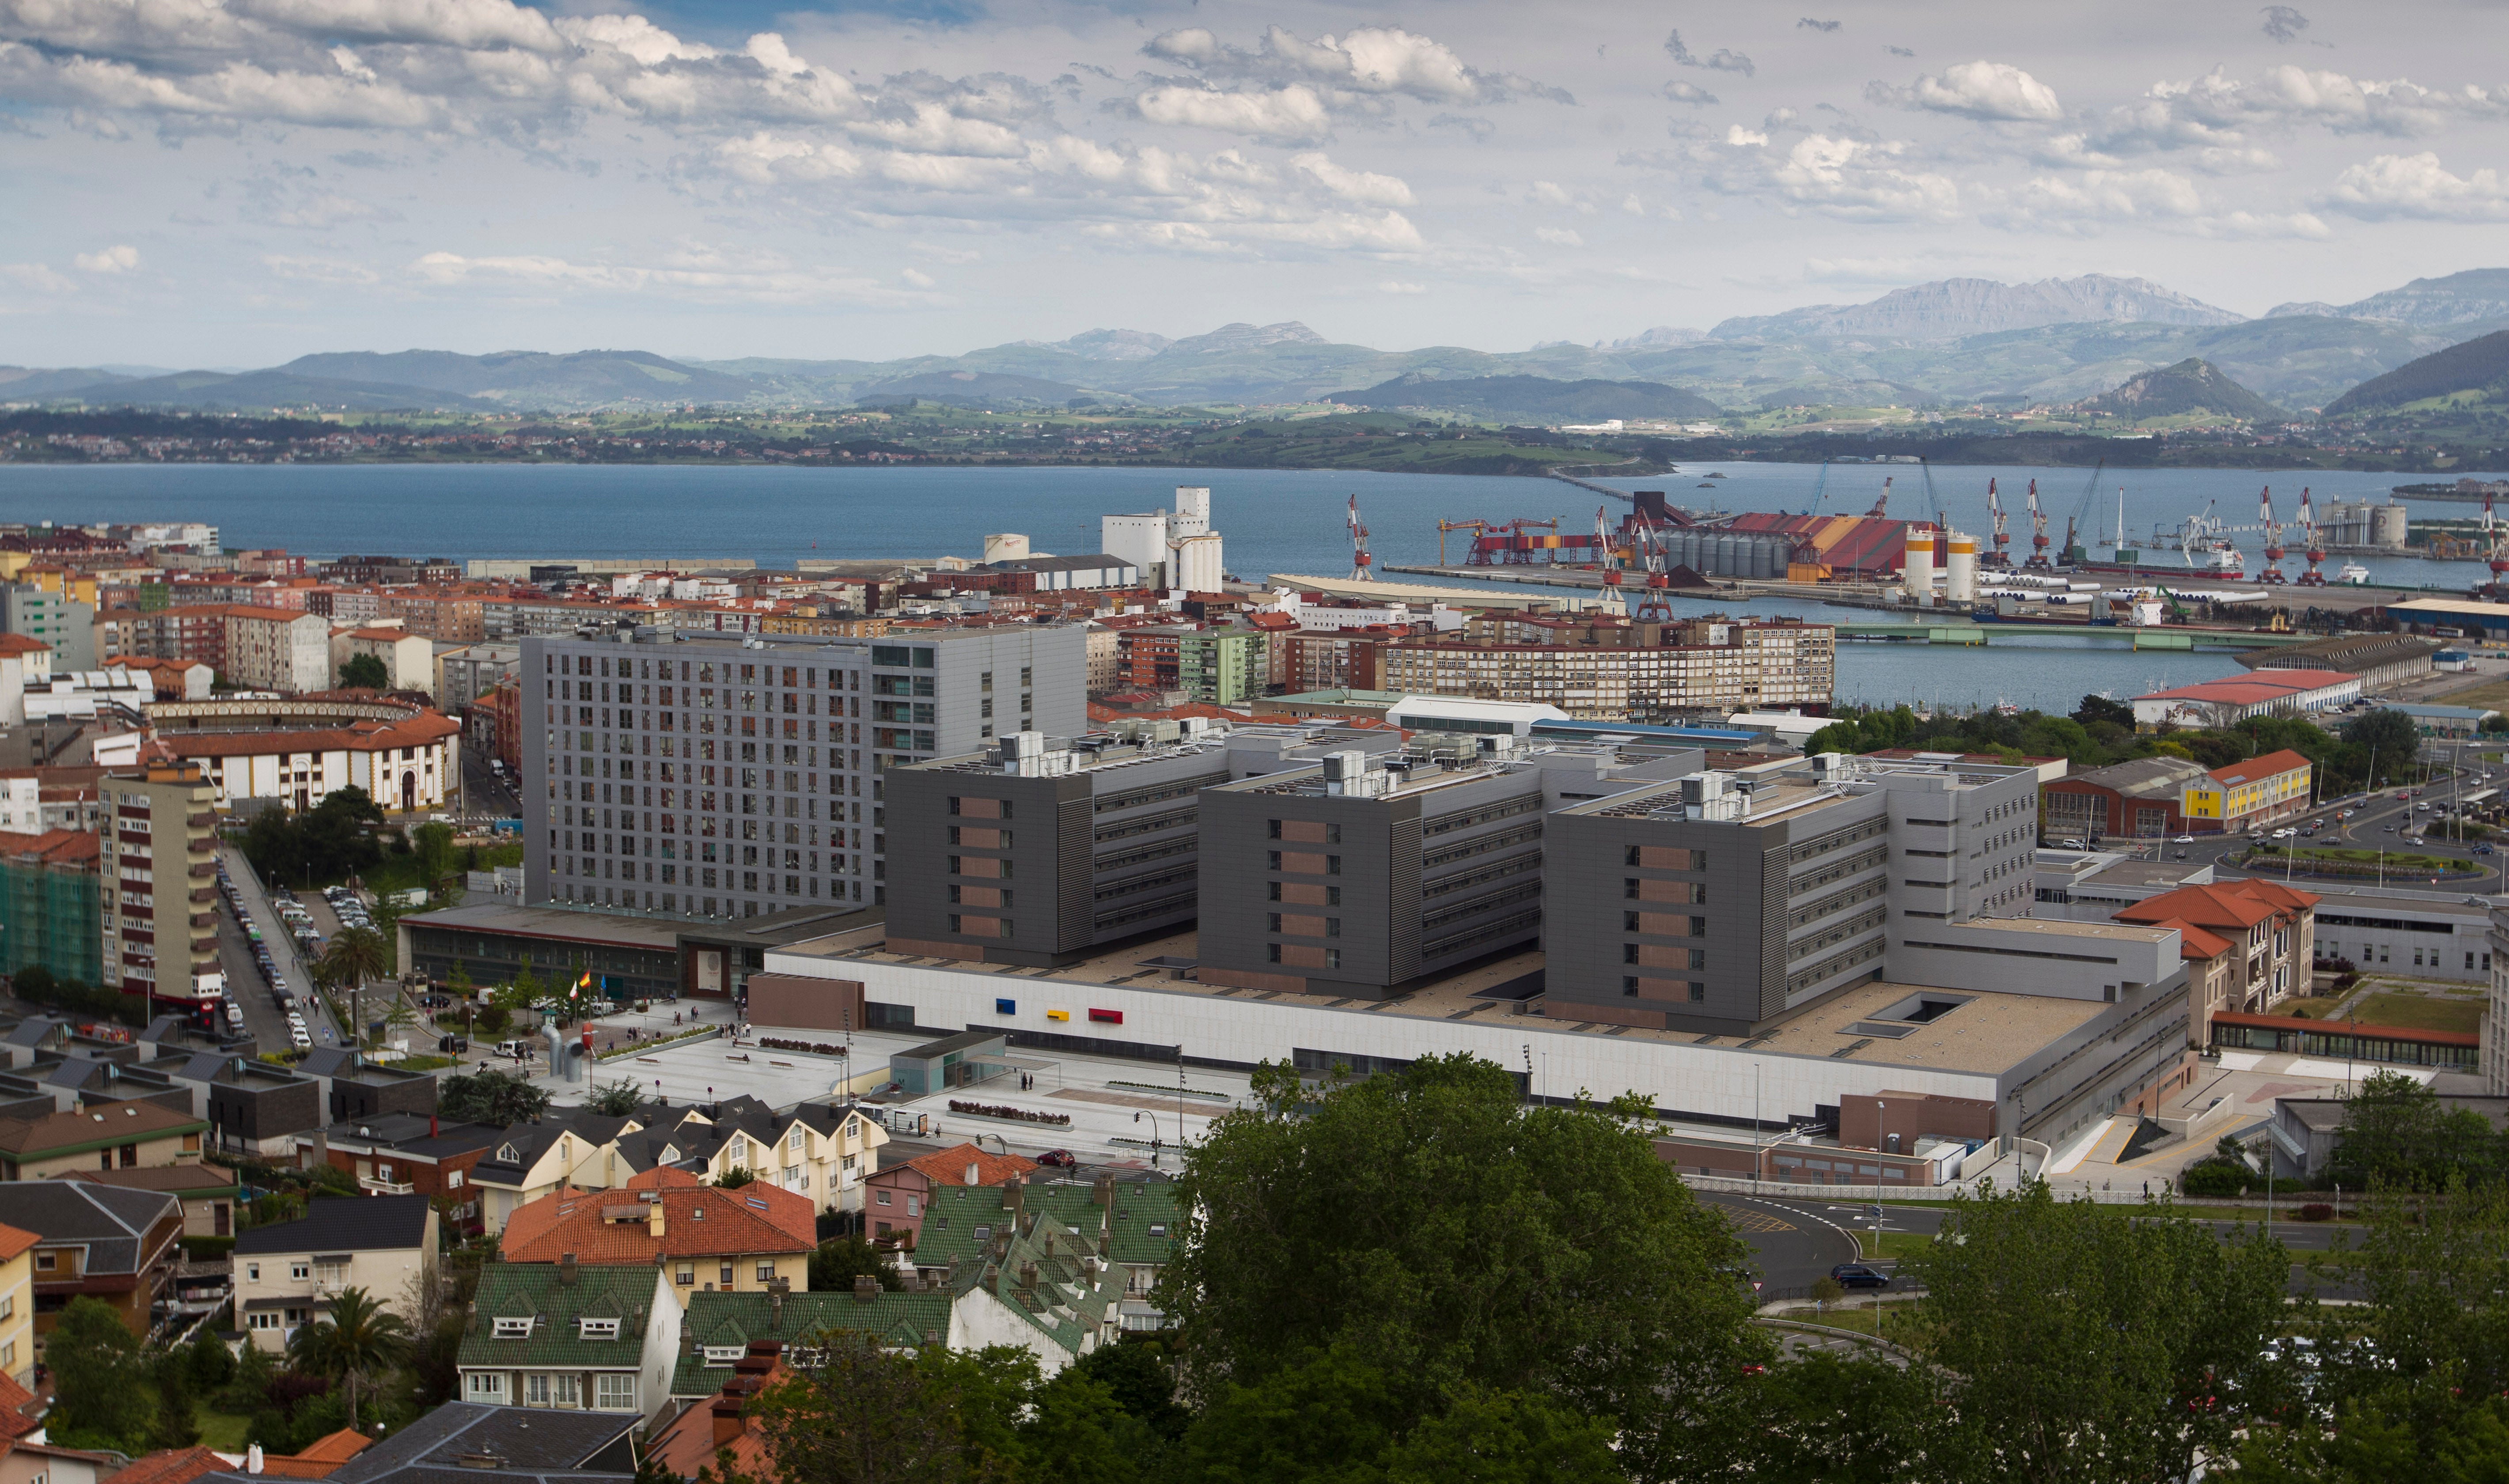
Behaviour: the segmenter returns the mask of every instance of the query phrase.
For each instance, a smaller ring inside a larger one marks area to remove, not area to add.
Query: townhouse
[[[355,1287],[388,1310],[414,1319],[413,1303],[435,1277],[439,1244],[438,1218],[430,1198],[416,1194],[310,1201],[304,1218],[247,1230],[238,1236],[233,1253],[236,1309],[246,1336],[260,1349],[275,1354],[283,1352],[296,1329],[324,1314],[343,1291]]]

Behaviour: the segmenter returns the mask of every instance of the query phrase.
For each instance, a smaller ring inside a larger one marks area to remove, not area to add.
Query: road
[[[255,872],[238,848],[222,839],[216,847],[219,860],[244,901],[245,909],[274,956],[280,975],[288,982],[288,993],[299,998],[316,1045],[342,1044],[340,1028],[312,993],[312,977],[297,955],[293,941],[277,914]],[[221,905],[221,958],[228,968],[231,988],[263,1050],[285,1050],[289,1044],[282,1017],[277,1016],[269,984],[262,979],[245,939]],[[240,959],[231,957],[226,949],[230,934],[241,953]],[[275,1039],[265,1036],[263,1023],[277,1026]],[[265,1019],[254,1020],[257,1010]]]

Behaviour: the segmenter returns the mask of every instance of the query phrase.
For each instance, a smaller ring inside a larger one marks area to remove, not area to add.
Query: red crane
[[[1646,591],[1633,615],[1638,623],[1665,624],[1674,622],[1674,616],[1668,605],[1668,582],[1657,536],[1659,528],[1651,520],[1633,522],[1633,530],[1646,571]]]
[[[2032,526],[2032,553],[2027,563],[2028,568],[2036,570],[2047,570],[2050,565],[2047,553],[2050,542],[2047,534],[2047,518],[2040,504],[2034,477],[2029,483],[2027,498],[2027,508]]]
[[[1367,544],[1368,533],[1357,509],[1355,493],[1349,498],[1347,523],[1355,561],[1348,580],[1362,581],[1370,579],[1372,557]]]
[[[1888,517],[1887,507],[1893,476],[1886,476],[1885,485],[1875,504],[1868,512],[1868,518],[1880,519]]]
[[[1595,524],[1597,556],[1603,567],[1605,593],[1616,612],[1625,611],[1626,606],[1622,596],[1623,574],[1613,549],[1606,506],[1598,506]]]
[[[2313,506],[2309,490],[2304,486],[2298,512],[2302,529],[2306,570],[2297,580],[2297,584],[2315,587],[2325,585],[2325,578],[2319,568],[2325,556],[2322,538],[2314,519]]]
[[[1987,565],[1998,568],[2009,568],[2007,519],[1999,498],[1996,479],[1991,478],[1987,494],[1992,525],[1992,549]]]
[[[2286,554],[2283,538],[2283,525],[2276,519],[2270,501],[2270,491],[2268,486],[2260,489],[2260,521],[2265,533],[2265,564],[2256,577],[2261,583],[2279,584],[2286,580],[2279,564]]]

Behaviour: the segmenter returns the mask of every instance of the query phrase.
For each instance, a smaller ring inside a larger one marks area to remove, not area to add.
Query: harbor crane
[[[2258,582],[2269,584],[2281,584],[2286,580],[2279,564],[2286,554],[2283,538],[2283,526],[2275,516],[2271,502],[2269,486],[2261,487],[2260,503],[2260,520],[2265,539],[2265,563],[2255,577]]]
[[[1612,546],[1612,532],[1607,513],[1609,506],[1598,506],[1595,521],[1596,547],[1603,570],[1603,581],[1606,595],[1615,612],[1626,611],[1622,594],[1623,575],[1619,559]]]
[[[2490,588],[2496,596],[2503,582],[2504,574],[2509,574],[2509,553],[2503,550],[2503,538],[2509,538],[2509,524],[2495,523],[2492,497],[2486,491],[2483,519],[2489,568],[2493,577]]]
[[[1888,519],[1888,505],[1893,476],[1886,476],[1884,487],[1874,505],[1868,512],[1868,518],[1881,519]]]
[[[2298,511],[2306,570],[2296,581],[2298,585],[2316,587],[2327,585],[2320,567],[2326,555],[2321,535],[2314,516],[2313,505],[2308,488],[2304,486]]]
[[[1651,521],[1637,523],[1635,536],[1646,573],[1646,591],[1633,615],[1637,623],[1668,624],[1675,620],[1668,602],[1668,579],[1666,572],[1657,524]]]
[[[2028,569],[2043,571],[2050,567],[2048,552],[2047,518],[2039,501],[2036,479],[2029,481],[2027,500],[2027,509],[2032,527],[2032,552],[2027,562]]]
[[[1349,497],[1347,520],[1348,531],[1353,550],[1353,566],[1348,579],[1354,582],[1371,580],[1372,556],[1368,548],[1368,533],[1358,512],[1355,493]]]
[[[1987,564],[2000,569],[2009,567],[2007,518],[1999,499],[1996,479],[1991,477],[1987,496],[1992,527],[1992,550]]]

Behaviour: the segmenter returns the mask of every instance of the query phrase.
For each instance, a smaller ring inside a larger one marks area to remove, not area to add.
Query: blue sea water
[[[476,464],[0,464],[0,521],[202,520],[218,525],[229,547],[279,547],[318,557],[366,551],[470,558],[750,558],[773,568],[810,557],[976,555],[986,533],[1024,532],[1039,553],[1094,551],[1101,514],[1165,507],[1177,484],[1207,484],[1232,574],[1337,575],[1350,569],[1344,502],[1356,494],[1379,569],[1437,560],[1440,519],[1555,519],[1563,532],[1591,530],[1599,497],[1556,480],[1331,472],[1106,468],[797,468]],[[1944,510],[1959,529],[1986,533],[1986,480],[1999,479],[2018,555],[2028,549],[2020,492],[2036,476],[2054,539],[2077,513],[2088,534],[2113,528],[2121,484],[2130,540],[2211,506],[2232,526],[2254,521],[2259,485],[2272,483],[2278,512],[2289,521],[2303,480],[2241,470],[2127,470],[2093,477],[2083,469],[1963,466],[1927,470],[1913,465],[1835,465],[1822,486],[1816,465],[1746,464],[1686,465],[1680,475],[1610,482],[1621,488],[1665,488],[1675,503],[1739,510],[1810,510],[1863,513],[1891,478],[1891,513],[1908,517]],[[1842,645],[1842,699],[2071,707],[2087,691],[2122,694],[2231,673],[2228,655],[2120,652],[2055,639],[1981,650]],[[2479,564],[2375,558],[2364,563],[2378,581],[2460,591],[2483,575]],[[2319,499],[2383,499],[2396,476],[2315,472],[2305,478]],[[2423,501],[2415,513],[2464,518],[2475,506]],[[1759,603],[1751,611],[1848,615],[1796,603]],[[2256,564],[2261,538],[2234,536]]]

